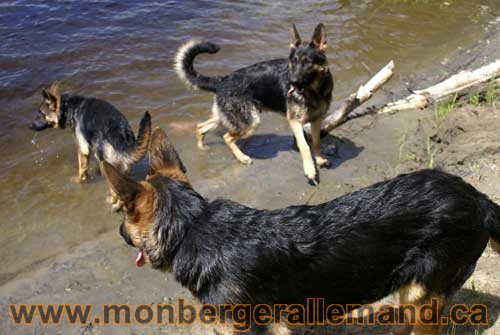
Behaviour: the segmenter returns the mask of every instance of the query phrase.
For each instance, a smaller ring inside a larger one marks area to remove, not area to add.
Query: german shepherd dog
[[[197,144],[200,149],[205,149],[204,137],[207,132],[215,129],[221,124],[229,130],[224,136],[224,140],[236,158],[243,164],[252,164],[252,159],[241,151],[236,143],[237,140],[247,138],[253,135],[260,122],[259,114],[263,109],[285,113],[293,133],[303,161],[304,172],[310,184],[316,185],[320,181],[315,162],[320,167],[328,166],[330,162],[321,155],[320,134],[321,124],[330,106],[334,82],[328,67],[328,61],[325,53],[327,45],[326,32],[323,24],[319,24],[315,29],[310,43],[303,43],[294,24],[292,28],[291,49],[288,59],[277,59],[258,63],[238,70],[226,76],[208,77],[196,72],[193,66],[194,59],[198,54],[205,53],[215,54],[220,48],[213,43],[190,41],[179,48],[175,60],[175,69],[180,79],[192,88],[206,90],[216,94],[212,108],[212,118],[197,125],[196,132]],[[313,156],[304,135],[303,126],[306,122],[311,124]]]
[[[151,118],[147,111],[141,121],[137,139],[124,115],[108,102],[98,99],[69,94],[60,94],[59,85],[55,82],[50,88],[42,90],[43,101],[39,108],[37,117],[30,128],[36,131],[40,131],[49,128],[57,128],[62,129],[69,127],[74,133],[77,145],[79,167],[77,181],[82,183],[88,179],[88,163],[91,150],[93,150],[98,160],[105,160],[125,173],[129,171],[131,165],[137,162],[147,153],[151,132]]]
[[[399,290],[401,302],[418,307],[437,298],[440,314],[451,297],[473,273],[477,261],[491,238],[493,248],[500,254],[500,207],[460,178],[437,170],[424,170],[396,177],[319,205],[311,206],[296,206],[275,210],[258,210],[227,200],[207,201],[191,187],[179,156],[163,131],[159,128],[153,133],[150,148],[151,174],[143,181],[134,181],[106,162],[101,162],[101,168],[110,188],[123,202],[124,221],[120,227],[121,236],[129,244],[138,249],[137,266],[149,263],[155,269],[172,272],[179,283],[188,288],[201,303],[213,305],[230,304],[304,304],[307,298],[325,298],[325,304],[369,304]],[[415,334],[439,334],[440,324],[430,326],[417,319],[413,327]],[[250,334],[265,334],[269,329],[252,324]],[[286,328],[280,327],[272,330],[280,334],[287,334]]]

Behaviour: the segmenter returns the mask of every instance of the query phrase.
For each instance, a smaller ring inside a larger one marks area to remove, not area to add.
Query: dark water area
[[[104,202],[106,187],[94,169],[94,178],[86,185],[72,184],[69,179],[77,174],[76,147],[69,131],[49,130],[36,134],[27,129],[41,100],[40,90],[58,79],[63,91],[98,97],[113,103],[126,115],[135,130],[144,111],[149,110],[153,116],[153,124],[167,129],[190,170],[193,181],[213,177],[228,165],[238,165],[215,135],[208,140],[218,144],[219,155],[201,156],[195,145],[193,130],[196,122],[204,121],[209,115],[211,97],[209,93],[188,91],[177,78],[172,67],[173,56],[180,45],[191,38],[208,39],[223,47],[217,55],[197,57],[196,66],[199,71],[208,74],[223,74],[258,61],[288,56],[290,25],[295,22],[303,39],[309,38],[315,25],[321,21],[327,26],[330,66],[336,80],[335,101],[344,97],[392,58],[396,62],[398,74],[394,85],[452,57],[460,48],[464,49],[481,39],[487,29],[499,23],[500,1],[407,1],[403,0],[355,1],[306,1],[294,2],[276,1],[175,1],[153,2],[131,1],[5,1],[0,3],[0,151],[2,155],[0,162],[0,231],[1,257],[0,282],[7,280],[21,271],[116,227],[116,217],[109,213]],[[286,129],[286,122],[273,118],[269,129]]]

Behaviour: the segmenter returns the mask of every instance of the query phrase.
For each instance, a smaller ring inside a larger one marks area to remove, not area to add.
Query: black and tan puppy
[[[175,150],[162,130],[156,130],[153,134],[150,150],[151,173],[145,181],[136,182],[105,162],[100,165],[110,187],[124,203],[125,220],[120,229],[122,237],[139,251],[136,264],[150,263],[154,269],[173,272],[177,280],[204,304],[268,304],[305,304],[307,298],[325,298],[325,304],[369,304],[399,290],[402,303],[420,306],[436,298],[439,303],[437,313],[441,313],[448,300],[464,283],[473,272],[478,259],[491,238],[493,248],[500,253],[500,207],[459,178],[436,170],[426,170],[399,176],[316,206],[295,206],[277,210],[258,210],[227,200],[208,201],[191,188],[185,173],[185,169]],[[440,324],[426,325],[416,319],[414,334],[439,334]],[[254,325],[250,334],[266,333],[266,328]],[[282,335],[287,333],[284,328],[279,328]]]
[[[193,66],[194,57],[202,53],[216,53],[220,48],[213,43],[191,41],[183,45],[176,54],[175,68],[179,78],[194,89],[201,89],[216,93],[212,109],[212,118],[197,125],[196,133],[198,148],[204,148],[204,135],[221,124],[229,130],[224,136],[224,140],[236,158],[243,164],[252,164],[252,159],[241,151],[235,142],[239,139],[249,138],[254,133],[260,122],[260,111],[265,110],[275,111],[285,114],[296,140],[303,162],[304,172],[310,183],[316,184],[320,181],[315,163],[320,167],[328,166],[330,162],[321,155],[320,138],[321,123],[330,106],[334,84],[325,52],[327,44],[325,27],[321,23],[315,29],[312,39],[309,43],[302,43],[295,26],[292,27],[292,37],[291,50],[288,59],[278,59],[254,64],[225,76],[209,77],[196,72]],[[313,157],[309,146],[304,136],[303,127],[306,123],[311,123]]]
[[[79,167],[77,181],[82,182],[88,179],[88,164],[89,156],[92,150],[98,160],[105,160],[125,173],[129,171],[131,165],[139,161],[147,152],[151,131],[151,118],[147,111],[141,121],[137,140],[125,116],[109,103],[99,99],[69,94],[60,94],[58,84],[54,83],[50,88],[42,90],[43,101],[39,109],[37,118],[31,126],[33,130],[40,131],[47,128],[70,128],[74,134],[77,145]]]

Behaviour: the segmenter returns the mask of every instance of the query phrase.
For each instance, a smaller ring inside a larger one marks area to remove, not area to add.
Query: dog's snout
[[[297,88],[301,88],[303,83],[302,84],[302,79],[301,81],[300,77],[292,75],[290,78],[290,81],[291,85]]]
[[[42,113],[38,112],[36,117],[33,123],[29,127],[31,130],[40,131],[45,129],[51,127],[50,123],[43,117]]]

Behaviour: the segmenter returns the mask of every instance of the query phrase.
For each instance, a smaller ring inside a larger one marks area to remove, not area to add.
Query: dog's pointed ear
[[[109,187],[112,193],[116,195],[120,200],[124,202],[125,206],[129,209],[133,207],[134,200],[136,199],[137,195],[145,190],[144,186],[138,182],[123,174],[119,171],[113,166],[105,161],[101,161],[100,166],[101,172],[107,181]]]
[[[184,176],[186,172],[186,169],[177,152],[169,140],[167,135],[164,130],[160,128],[156,128],[153,133],[151,138],[149,154],[150,160],[150,166],[153,174],[157,173],[161,171],[179,172]],[[180,179],[173,176],[174,179]]]
[[[54,97],[59,98],[60,96],[60,87],[59,82],[54,82],[49,89],[49,91]]]
[[[292,24],[291,33],[291,42],[290,47],[293,49],[298,48],[301,44],[302,42],[296,27],[295,24]]]
[[[312,38],[311,45],[320,51],[326,51],[327,47],[327,42],[326,31],[325,26],[321,23],[319,24],[318,24],[314,31]]]
[[[49,103],[56,103],[57,101],[57,97],[51,94],[50,89],[49,90],[45,89],[42,90],[42,95],[45,100]]]

